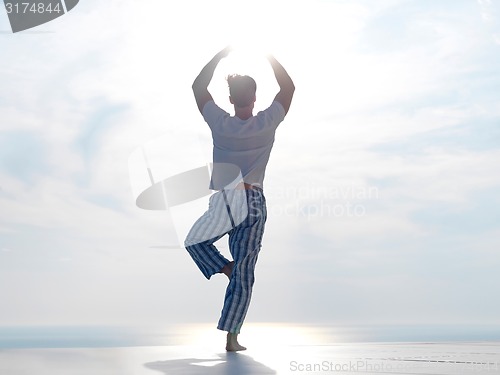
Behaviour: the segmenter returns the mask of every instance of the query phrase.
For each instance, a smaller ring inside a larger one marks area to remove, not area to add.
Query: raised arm
[[[230,47],[227,47],[217,53],[206,65],[201,71],[194,81],[192,87],[198,107],[200,112],[202,112],[204,106],[208,101],[212,100],[212,96],[208,90],[208,86],[213,76],[215,70],[220,60],[228,55],[230,51]]]
[[[268,58],[273,70],[278,84],[280,88],[280,90],[274,99],[282,105],[285,110],[285,113],[287,113],[289,109],[293,96],[295,89],[295,87],[292,80],[284,68],[273,56],[269,55]]]

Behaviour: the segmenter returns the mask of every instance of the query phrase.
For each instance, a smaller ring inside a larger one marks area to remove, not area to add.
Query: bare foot
[[[231,277],[232,271],[234,267],[234,261],[232,261],[228,263],[221,269],[220,273],[224,273],[228,278],[229,280]]]
[[[227,334],[227,338],[226,351],[228,351],[233,352],[246,350],[247,348],[243,346],[238,343],[237,338],[238,334],[230,333]]]

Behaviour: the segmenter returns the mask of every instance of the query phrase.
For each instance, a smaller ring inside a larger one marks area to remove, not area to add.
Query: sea
[[[316,346],[354,343],[371,343],[375,342],[396,343],[410,342],[417,343],[478,342],[500,342],[500,325],[340,325],[291,323],[277,323],[246,323],[240,335],[248,341],[257,343],[270,337],[277,342],[282,342],[288,345]],[[92,348],[146,346],[167,346],[190,345],[194,343],[205,343],[221,339],[224,335],[212,324],[205,323],[201,324],[181,324],[152,327],[108,326],[91,325],[57,326],[0,326],[0,349],[57,348]]]

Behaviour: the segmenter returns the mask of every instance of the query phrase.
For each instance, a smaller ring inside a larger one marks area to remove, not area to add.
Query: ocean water
[[[476,325],[405,325],[353,326],[301,324],[265,323],[247,323],[242,330],[241,337],[245,338],[245,342],[257,345],[270,337],[288,346],[320,346],[353,343],[371,343],[375,342],[398,343],[410,342],[421,343],[465,342],[500,342],[500,326]],[[173,346],[210,343],[225,338],[224,333],[217,330],[213,324],[181,324],[153,328],[98,326],[0,326],[0,349],[29,348],[89,348],[151,346]]]

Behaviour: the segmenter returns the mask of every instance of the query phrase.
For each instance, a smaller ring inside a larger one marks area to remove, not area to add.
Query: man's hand
[[[232,46],[229,45],[225,47],[225,48],[220,51],[219,50],[218,56],[219,54],[221,59],[226,57],[231,53],[233,49]]]
[[[232,50],[230,46],[227,46],[216,54],[202,70],[197,77],[193,83],[192,87],[199,110],[202,112],[204,106],[208,101],[213,100],[211,95],[208,90],[208,86],[213,76],[215,70],[217,66],[221,59],[226,57]]]

